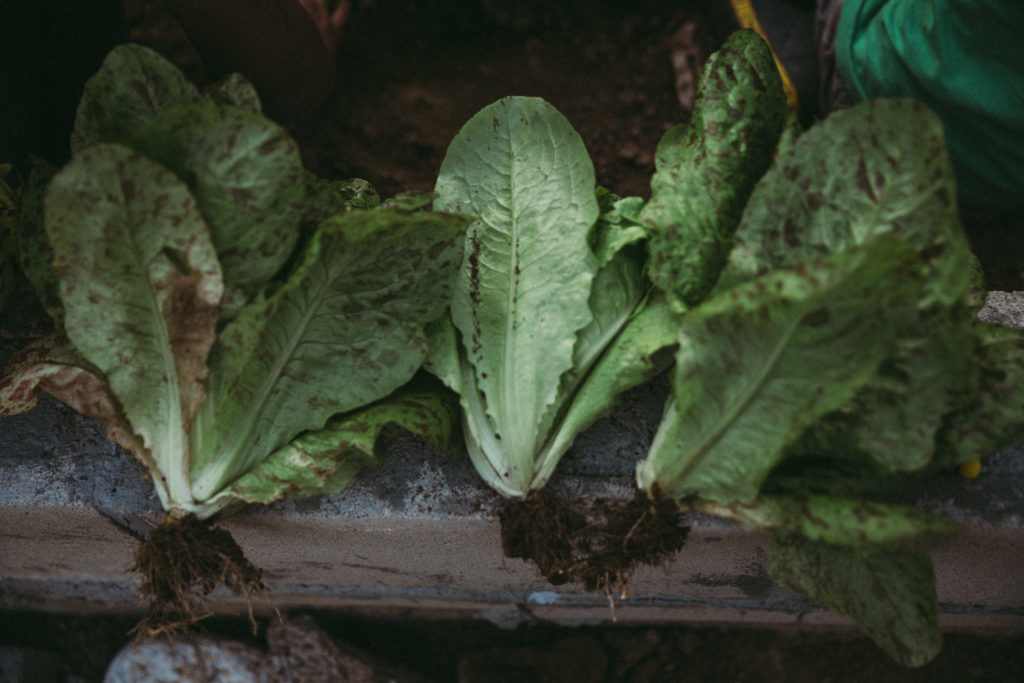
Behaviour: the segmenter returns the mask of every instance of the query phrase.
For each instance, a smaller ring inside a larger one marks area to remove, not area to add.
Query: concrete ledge
[[[529,564],[502,556],[496,512],[502,501],[482,484],[466,458],[435,453],[412,437],[395,438],[382,465],[362,473],[342,494],[248,508],[224,523],[254,563],[264,568],[274,604],[256,601],[257,612],[291,608],[323,608],[429,617],[475,617],[510,625],[529,618],[575,623],[603,621],[831,625],[845,624],[844,619],[775,585],[764,572],[768,534],[747,533],[720,519],[691,514],[691,535],[685,547],[666,567],[640,569],[630,582],[631,595],[611,608],[606,597],[587,593],[572,585],[552,587]],[[160,507],[142,467],[106,440],[101,427],[46,397],[36,410],[0,422],[0,609],[91,613],[140,612],[134,579],[125,571],[138,540],[108,517],[158,522]],[[990,457],[980,478],[967,481],[950,472],[907,494],[917,506],[967,524],[963,535],[934,553],[942,625],[949,630],[1010,630],[1024,633],[1024,445]],[[580,436],[550,485],[566,495],[583,498],[626,498],[633,493],[632,468],[648,447],[667,388],[663,381],[655,381],[628,394],[619,410]],[[232,595],[216,594],[210,604],[216,612],[241,613],[245,605]],[[1024,299],[1008,297],[1015,307]]]

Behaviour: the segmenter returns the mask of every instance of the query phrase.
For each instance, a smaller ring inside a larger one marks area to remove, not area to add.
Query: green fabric
[[[836,62],[853,99],[901,96],[913,97],[934,109],[944,124],[947,145],[954,162],[961,200],[965,206],[990,211],[1018,211],[1024,209],[1024,2],[1001,0],[845,0],[836,36]]]

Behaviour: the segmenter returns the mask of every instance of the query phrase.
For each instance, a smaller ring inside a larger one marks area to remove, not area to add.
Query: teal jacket
[[[1020,0],[844,0],[836,35],[836,63],[853,99],[902,96],[911,97],[931,106],[943,122],[947,145],[954,164],[961,202],[963,206],[988,212],[1024,212],[1024,3]]]

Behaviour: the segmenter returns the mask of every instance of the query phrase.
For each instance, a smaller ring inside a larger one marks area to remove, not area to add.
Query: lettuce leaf
[[[906,666],[920,666],[934,658],[941,649],[934,571],[928,549],[911,547],[906,549],[838,546],[811,540],[796,534],[774,534],[767,569],[770,576],[780,584],[848,617],[881,648],[895,660]]]
[[[242,77],[231,77],[200,94],[167,62],[145,47],[123,46],[114,50],[87,86],[76,124],[76,154],[57,174],[40,166],[33,174],[28,212],[23,215],[22,259],[61,333],[37,342],[13,359],[0,378],[0,413],[31,409],[41,388],[106,424],[111,438],[147,465],[167,513],[208,517],[237,502],[333,490],[348,481],[361,464],[373,463],[373,445],[385,424],[400,424],[436,437],[451,420],[440,397],[392,395],[416,373],[427,352],[424,326],[444,313],[461,256],[465,217],[422,209],[431,198],[410,200],[398,209],[377,209],[380,200],[365,181],[323,181],[302,168],[296,144],[283,129],[259,115],[258,95]],[[294,445],[315,468],[311,478],[294,466]],[[303,230],[312,232],[301,250],[294,249]]]
[[[188,185],[206,220],[222,267],[226,297],[222,304],[222,317],[229,318],[274,277],[289,257],[298,240],[304,204],[306,200],[303,168],[297,143],[283,128],[256,113],[228,105],[207,101],[174,107],[154,121],[133,131],[125,142],[137,151],[173,171]]]
[[[133,453],[137,453],[147,466],[155,466],[148,452],[126,419],[118,399],[111,390],[108,382],[100,370],[79,355],[61,334],[52,334],[36,340],[15,354],[7,363],[0,378],[0,417],[18,414],[34,408],[38,402],[37,390],[42,389],[75,410],[96,419],[107,428],[109,439]]]
[[[594,187],[594,170],[580,137],[560,113],[541,99],[512,96],[493,103],[473,117],[451,143],[437,181],[435,209],[455,211],[476,218],[468,231],[462,268],[452,302],[451,319],[434,324],[427,367],[460,395],[468,454],[482,477],[505,497],[521,498],[543,486],[577,433],[611,407],[616,392],[650,376],[659,365],[650,358],[657,350],[631,336],[617,348],[617,341],[635,320],[637,333],[663,318],[635,315],[648,290],[642,274],[642,254],[632,247],[646,235],[639,221],[642,199],[617,197]],[[588,379],[612,347],[620,350],[595,382]],[[672,345],[671,332],[658,338]],[[609,375],[622,371],[621,381]]]
[[[638,486],[680,499],[694,495],[724,503],[753,500],[766,476],[804,429],[826,413],[847,402],[873,374],[916,301],[918,284],[913,266],[914,251],[896,238],[885,236],[859,249],[788,270],[774,271],[710,299],[686,314],[679,325],[673,392],[647,458],[637,465]]]
[[[204,404],[191,431],[193,494],[198,502],[205,501],[304,431],[322,429],[330,416],[352,410],[386,396],[411,378],[426,357],[425,324],[443,314],[458,261],[466,220],[456,215],[429,212],[407,213],[382,210],[343,213],[324,222],[289,280],[269,300],[249,305],[221,332],[210,359],[209,400]]]
[[[566,120],[548,104],[536,98],[505,98],[485,108],[470,120],[451,143],[437,179],[435,209],[469,214],[477,218],[467,231],[466,252],[452,303],[451,317],[463,340],[475,390],[464,399],[480,403],[481,420],[473,420],[472,433],[485,442],[494,475],[504,490],[523,497],[533,478],[533,456],[545,436],[540,429],[546,413],[557,400],[562,376],[572,368],[577,333],[594,319],[587,303],[598,264],[586,240],[598,216],[593,167],[581,139]]]
[[[382,432],[389,426],[398,426],[424,438],[438,451],[448,450],[455,413],[447,397],[437,392],[406,391],[373,406],[330,419],[323,429],[303,434],[272,454],[237,480],[221,494],[249,503],[267,503],[283,497],[293,498],[337,493],[363,468],[377,464],[382,456],[379,441]]]
[[[666,132],[656,152],[657,170],[651,181],[652,198],[640,214],[650,231],[648,271],[652,281],[683,307],[700,303],[712,288],[732,248],[732,234],[739,222],[747,197],[770,163],[785,120],[786,100],[770,47],[755,31],[735,31],[708,61],[702,73],[691,121]]]
[[[33,287],[40,302],[59,329],[63,326],[63,307],[59,293],[59,281],[52,267],[53,254],[44,224],[44,195],[48,184],[57,170],[47,162],[34,158],[23,194],[18,226],[19,238],[19,259],[22,271]]]
[[[136,44],[119,45],[109,52],[98,71],[86,82],[78,107],[71,139],[73,155],[95,143],[119,141],[136,129],[152,122],[169,109],[182,104],[200,102],[206,99],[177,67],[152,49]]]
[[[753,191],[735,236],[736,246],[718,284],[718,292],[774,269],[793,267],[828,254],[842,253],[883,234],[899,235],[918,252],[922,282],[920,299],[903,335],[892,343],[892,351],[855,399],[815,426],[795,451],[814,455],[826,441],[854,449],[892,471],[913,471],[925,467],[935,453],[935,437],[945,414],[976,393],[977,370],[972,358],[971,320],[979,304],[974,294],[975,260],[969,250],[956,208],[954,179],[938,118],[921,104],[908,100],[875,100],[839,112],[779,148],[775,164]]]
[[[190,501],[186,433],[205,395],[206,357],[213,342],[222,287],[221,272],[205,221],[187,187],[173,173],[124,146],[102,142],[80,151],[52,180],[45,195],[45,224],[54,252],[54,269],[60,278],[65,314],[64,333],[80,354],[102,372],[155,467],[154,480],[168,500]]]

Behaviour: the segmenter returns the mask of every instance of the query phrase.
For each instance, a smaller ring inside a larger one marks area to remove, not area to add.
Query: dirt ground
[[[355,0],[339,35],[336,88],[331,99],[319,114],[292,127],[308,166],[325,177],[367,179],[384,198],[405,190],[431,191],[448,145],[462,124],[484,106],[508,94],[544,97],[563,113],[582,136],[594,163],[598,183],[619,195],[649,196],[655,146],[667,128],[689,120],[688,96],[692,98],[696,70],[736,26],[725,0],[641,0],[625,3],[608,0],[565,0],[561,2],[485,0]],[[989,290],[1024,291],[1024,219],[988,221],[965,215],[972,246],[982,264]],[[173,59],[198,81],[207,77],[200,62],[158,0],[127,0],[133,40],[151,45]]]

